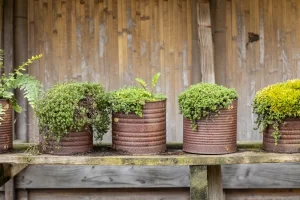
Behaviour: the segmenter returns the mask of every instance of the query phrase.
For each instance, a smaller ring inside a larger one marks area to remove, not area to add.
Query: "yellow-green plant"
[[[151,84],[151,89],[148,89],[145,81],[139,78],[134,79],[142,86],[142,88],[134,86],[128,86],[112,92],[110,101],[112,108],[113,112],[121,112],[126,114],[130,113],[134,113],[141,117],[142,117],[142,113],[143,107],[144,106],[146,102],[152,102],[156,101],[165,100],[166,98],[167,97],[162,94],[158,93],[154,93],[153,91],[160,76],[160,73],[156,73],[152,79]]]
[[[74,131],[76,132],[85,130],[89,131],[91,128],[96,139],[101,140],[104,134],[108,131],[110,123],[109,115],[111,111],[109,101],[109,94],[105,92],[104,88],[101,84],[91,83],[67,82],[69,83],[63,83],[57,84],[51,88],[40,98],[38,99],[35,111],[39,121],[40,134],[44,137],[45,140],[49,139],[52,140],[54,139],[58,141],[70,131]]]
[[[34,56],[33,56],[12,72],[7,74],[3,73],[0,78],[0,99],[7,99],[11,103],[14,110],[19,113],[23,110],[22,109],[17,102],[17,101],[14,95],[13,90],[18,88],[24,91],[24,95],[27,100],[32,107],[35,107],[36,101],[41,91],[42,87],[39,81],[34,77],[23,73],[26,69],[27,65],[28,66],[34,61],[42,57],[41,53],[40,55]],[[0,50],[0,71],[3,67],[4,69],[3,60],[3,50]],[[0,103],[0,115],[4,114],[4,109]]]
[[[232,101],[237,99],[237,94],[235,90],[221,86],[216,84],[204,83],[197,83],[199,84],[192,85],[185,91],[180,94],[178,98],[179,108],[181,114],[186,118],[192,121],[192,126],[193,130],[197,130],[197,125],[196,121],[206,117],[210,117],[214,116],[218,113],[221,108],[227,108],[232,102]]]
[[[258,125],[255,129],[261,128],[261,133],[270,125],[273,127],[274,131],[272,134],[275,140],[276,145],[280,137],[280,133],[278,128],[285,118],[290,117],[300,117],[300,79],[295,79],[293,80],[289,80],[285,82],[271,85],[258,91],[254,99],[253,106],[253,112],[257,114],[257,120],[254,122]]]

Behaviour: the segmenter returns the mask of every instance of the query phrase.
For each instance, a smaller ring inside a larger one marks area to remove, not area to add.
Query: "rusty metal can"
[[[0,102],[4,110],[4,114],[1,116],[2,118],[0,126],[0,153],[2,153],[12,149],[13,145],[13,141],[12,126],[13,126],[12,121],[12,113],[13,115],[12,106],[8,100],[1,99]]]
[[[148,102],[144,105],[142,117],[140,117],[133,113],[128,114],[120,113],[113,113],[112,118],[112,144],[114,149],[127,152],[131,154],[158,154],[166,151],[166,100],[162,101]]]
[[[216,116],[211,116],[210,118],[198,120],[197,123],[197,130],[193,130],[191,126],[192,122],[184,117],[183,122],[183,151],[191,153],[204,154],[224,154],[236,152],[237,148],[237,102],[238,101],[234,100],[231,105],[228,109],[220,109],[220,113]]]

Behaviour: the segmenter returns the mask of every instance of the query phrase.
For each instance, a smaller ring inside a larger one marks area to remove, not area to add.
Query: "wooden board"
[[[300,190],[287,190],[281,189],[275,190],[254,190],[248,189],[250,190],[226,190],[226,200],[299,200],[300,198]]]
[[[29,198],[27,199],[34,200],[51,200],[55,199],[74,200],[90,199],[101,200],[142,200],[140,199],[147,200],[155,200],[159,199],[168,200],[189,200],[189,194],[188,189],[182,189],[178,188],[176,189],[150,189],[146,190],[130,189],[120,189],[116,190],[104,189],[90,189],[78,190],[80,189],[72,190],[31,190],[29,194]]]
[[[182,141],[182,116],[178,113],[177,96],[191,84],[191,77],[196,66],[192,66],[191,61],[192,29],[190,25],[192,9],[191,2],[184,0],[155,1],[151,0],[143,0],[119,1],[115,0],[103,1],[80,0],[72,1],[52,0],[42,1],[28,0],[29,15],[28,20],[29,42],[28,47],[30,56],[36,54],[44,54],[43,58],[31,67],[30,74],[35,75],[43,84],[46,89],[59,82],[70,80],[96,82],[104,84],[107,90],[117,89],[126,85],[136,85],[134,78],[139,77],[149,82],[155,73],[160,72],[162,76],[153,90],[166,94],[168,98],[167,111],[167,135],[168,141]],[[31,142],[38,134],[34,118],[30,118]],[[104,141],[111,141],[110,132],[105,136]]]
[[[164,187],[189,187],[189,170],[187,166],[165,167],[132,167],[124,166],[120,167],[106,166],[54,166],[48,165],[42,166],[38,165],[34,165],[27,168],[16,177],[16,188],[122,188],[126,187],[139,188]],[[299,173],[299,163],[287,163],[283,164],[256,164],[234,165],[222,165],[223,184],[223,188],[228,189],[245,189],[250,188],[254,189],[261,188],[300,188]],[[74,174],[79,174],[79,176],[74,176]],[[45,179],[50,180],[45,183]]]
[[[56,166],[44,165],[46,166],[37,165],[35,166],[30,166],[19,174],[16,179],[16,188],[57,188],[124,188],[173,188],[188,187],[189,183],[189,176],[188,167],[183,167],[175,166],[171,168],[167,167],[154,166],[152,167],[142,167],[126,166],[122,167],[102,166],[67,166],[62,165]]]

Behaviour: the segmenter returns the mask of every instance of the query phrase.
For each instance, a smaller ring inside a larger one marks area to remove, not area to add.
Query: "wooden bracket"
[[[0,164],[0,187],[4,185],[4,184],[15,176],[28,166],[28,164]]]

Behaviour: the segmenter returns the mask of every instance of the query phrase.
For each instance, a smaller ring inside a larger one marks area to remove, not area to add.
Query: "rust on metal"
[[[144,105],[143,110],[143,115],[144,116],[140,117],[132,113],[127,115],[120,113],[113,113],[112,118],[112,142],[113,148],[120,151],[124,151],[133,154],[158,154],[166,151],[166,101],[165,101],[148,102]]]
[[[58,142],[56,141],[47,140],[45,143],[45,141],[41,141],[41,145],[43,150],[43,153],[46,153],[56,155],[69,155],[82,153],[86,153],[92,151],[93,147],[93,138],[92,134],[88,131],[83,131],[85,132],[71,132],[69,133]]]
[[[219,114],[210,118],[198,120],[197,123],[198,127],[196,131],[192,130],[191,121],[185,118],[183,120],[183,151],[191,153],[206,154],[224,154],[236,152],[237,148],[237,102],[235,99],[229,109],[221,109]]]
[[[12,107],[8,100],[1,99],[0,102],[4,110],[4,114],[2,116],[1,114],[2,120],[0,126],[0,153],[3,153],[11,149],[12,149],[13,144],[12,131],[12,116],[13,112],[12,111]]]
[[[288,153],[293,153],[300,152],[300,119],[298,118],[286,118],[284,122],[279,126],[279,129],[280,137],[277,142],[279,144],[275,145],[275,140],[272,134],[274,130],[272,126],[268,126],[265,130],[263,136],[263,149],[267,151],[273,152]]]

